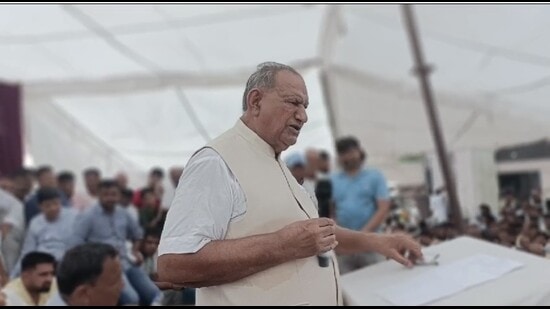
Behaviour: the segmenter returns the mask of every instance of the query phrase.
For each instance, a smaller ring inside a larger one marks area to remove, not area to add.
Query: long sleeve
[[[15,278],[18,277],[21,271],[21,262],[24,256],[30,252],[37,250],[38,246],[38,238],[36,234],[36,221],[32,220],[27,232],[19,258],[12,271],[10,275],[11,278]]]
[[[69,244],[70,242],[69,248],[85,243],[88,239],[90,233],[92,221],[92,217],[90,213],[86,212],[87,213],[80,214],[74,221],[73,231],[73,235],[69,239]]]

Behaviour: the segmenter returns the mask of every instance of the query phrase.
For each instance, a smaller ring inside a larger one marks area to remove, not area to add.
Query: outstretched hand
[[[416,261],[422,259],[421,245],[410,236],[400,233],[393,233],[395,234],[380,235],[377,241],[376,251],[386,257],[394,260],[407,267],[412,267]]]

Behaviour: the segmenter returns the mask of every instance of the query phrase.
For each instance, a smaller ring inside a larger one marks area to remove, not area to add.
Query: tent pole
[[[434,99],[432,94],[430,80],[429,82],[430,67],[425,64],[424,57],[420,44],[413,12],[410,4],[401,5],[401,7],[406,29],[411,47],[415,65],[414,70],[419,79],[424,103],[430,125],[432,136],[435,143],[440,165],[448,193],[453,221],[460,233],[464,232],[461,210],[454,180],[448,158],[444,139],[439,121],[437,107],[434,103]]]
[[[320,69],[319,71],[320,83],[323,94],[325,106],[327,110],[327,115],[332,136],[335,140],[340,137],[340,131],[336,119],[336,112],[333,97],[333,89],[331,86],[331,81],[329,76],[330,60],[333,52],[337,37],[339,35],[338,24],[340,19],[341,9],[339,5],[331,5],[326,7],[324,17],[320,28],[321,33],[318,46],[318,54],[320,57]]]
[[[339,138],[341,133],[338,125],[336,120],[335,109],[332,98],[333,93],[331,88],[328,74],[327,70],[324,67],[320,69],[320,77],[321,89],[324,97],[325,107],[327,110],[327,115],[332,135],[335,140]]]

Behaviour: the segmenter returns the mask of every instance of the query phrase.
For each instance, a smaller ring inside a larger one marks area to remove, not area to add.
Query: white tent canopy
[[[401,156],[431,151],[433,146],[416,79],[410,74],[413,64],[398,5],[351,5],[347,6],[295,5],[4,5],[0,7],[0,80],[23,84],[26,145],[35,162],[78,171],[89,166],[97,166],[109,174],[124,170],[137,175],[154,166],[184,165],[192,153],[213,137],[233,125],[240,114],[242,93],[246,79],[261,61],[277,61],[293,65],[304,74],[310,96],[309,119],[294,150],[312,147],[332,150],[334,136],[354,135],[360,138],[372,164],[379,166],[395,180],[406,182],[422,178],[419,170],[400,163]],[[550,37],[545,34],[550,25],[550,7],[509,5],[441,6],[422,5],[415,8],[427,60],[435,67],[432,79],[445,137],[450,149],[487,148],[550,136],[550,126],[545,118],[550,108],[544,101],[550,97]]]

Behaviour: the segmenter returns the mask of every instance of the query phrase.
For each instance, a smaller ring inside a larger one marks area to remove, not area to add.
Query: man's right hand
[[[334,221],[328,218],[314,218],[316,219],[311,219],[295,222],[286,226],[277,232],[277,233],[282,239],[283,250],[288,251],[294,259],[304,258],[314,256],[334,249],[338,243],[336,240],[335,231],[336,225]]]

